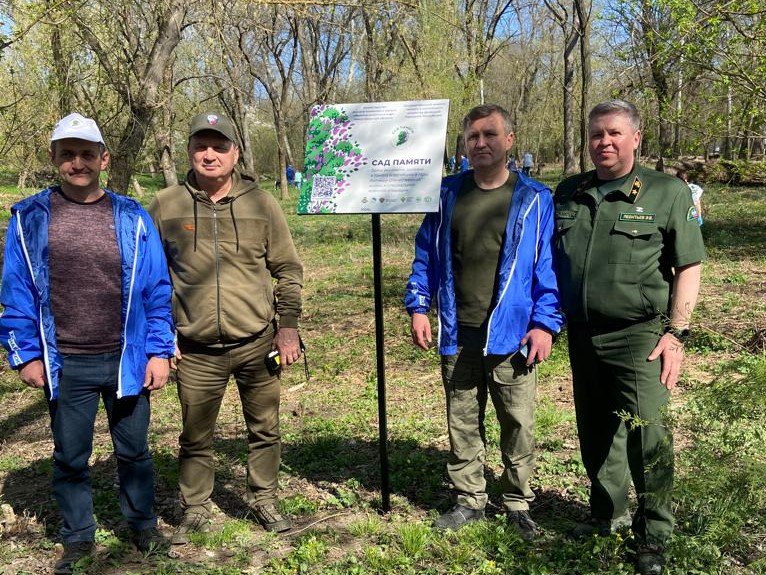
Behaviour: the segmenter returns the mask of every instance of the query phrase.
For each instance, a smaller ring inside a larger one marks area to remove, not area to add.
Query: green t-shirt
[[[479,187],[472,176],[467,178],[458,194],[452,216],[451,227],[452,252],[458,324],[480,328],[487,319],[496,294],[497,269],[505,234],[507,220],[516,180],[516,174],[511,172],[506,182],[498,188],[486,190]]]

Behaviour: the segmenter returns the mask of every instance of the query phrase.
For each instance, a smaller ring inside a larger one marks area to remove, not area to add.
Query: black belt
[[[572,321],[568,322],[568,329],[573,330],[583,331],[590,334],[595,335],[619,331],[644,324],[649,325],[655,323],[659,324],[661,321],[659,315],[637,320],[602,320],[594,322],[582,322]]]

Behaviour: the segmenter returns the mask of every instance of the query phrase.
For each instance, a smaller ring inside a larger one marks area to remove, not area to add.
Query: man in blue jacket
[[[549,357],[553,337],[563,324],[552,260],[553,209],[550,191],[541,184],[506,167],[506,156],[515,141],[511,119],[507,111],[496,105],[482,105],[471,109],[462,122],[465,147],[474,170],[444,178],[442,183],[439,213],[427,214],[416,237],[415,255],[405,297],[406,308],[411,317],[412,343],[427,350],[433,338],[427,312],[433,307],[438,311],[439,329],[438,349],[442,357],[442,375],[447,401],[448,424],[451,450],[447,470],[455,505],[435,521],[438,528],[455,530],[470,522],[483,518],[486,503],[484,417],[488,393],[492,399],[500,425],[500,445],[504,469],[501,477],[502,501],[509,522],[526,541],[533,539],[538,529],[529,514],[529,504],[535,497],[528,484],[534,462],[534,406],[536,383],[535,364]]]
[[[93,549],[96,528],[88,469],[99,397],[103,398],[115,452],[120,486],[120,507],[132,531],[132,541],[141,552],[149,552],[162,543],[154,510],[153,465],[146,438],[150,414],[149,393],[165,386],[174,349],[174,334],[171,316],[171,286],[160,240],[148,214],[133,200],[100,188],[99,176],[110,160],[99,129],[93,120],[74,113],[57,122],[51,141],[50,156],[62,181],[14,205],[7,234],[0,300],[4,308],[0,321],[0,340],[8,352],[10,364],[30,388],[43,388],[48,400],[54,444],[53,491],[61,511],[64,552],[53,568],[56,574],[72,573],[73,566]]]

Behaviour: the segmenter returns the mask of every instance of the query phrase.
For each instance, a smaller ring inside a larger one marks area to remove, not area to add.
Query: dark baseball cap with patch
[[[189,138],[203,131],[212,131],[220,134],[237,145],[236,131],[230,119],[220,114],[211,112],[206,112],[197,115],[192,118],[190,125]]]

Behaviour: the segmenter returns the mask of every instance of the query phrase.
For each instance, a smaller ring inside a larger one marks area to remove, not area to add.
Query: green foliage
[[[753,511],[766,509],[766,453],[763,448],[766,443],[766,429],[762,426],[766,418],[766,395],[762,392],[766,385],[766,356],[743,356],[720,367],[718,375],[712,382],[696,386],[681,415],[691,446],[680,454],[682,478],[678,483],[678,500],[681,510],[680,530],[693,538],[684,544],[697,548],[696,553],[704,552],[707,560],[719,550],[735,553],[742,552],[750,540],[762,537],[766,531],[766,517]]]
[[[308,573],[318,573],[322,572],[315,567],[321,563],[328,550],[328,544],[314,534],[309,534],[294,542],[294,549],[285,557],[278,560],[272,560],[269,564],[262,572],[263,575],[288,575]]]
[[[710,162],[705,164],[701,178],[702,181],[711,182],[717,182],[740,186],[761,186],[766,185],[766,162],[762,161],[740,160],[722,160],[717,162]]]

